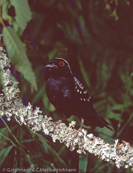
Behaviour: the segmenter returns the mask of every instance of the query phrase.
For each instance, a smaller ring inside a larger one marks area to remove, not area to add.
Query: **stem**
[[[18,140],[15,135],[14,135],[12,131],[7,124],[3,118],[1,117],[2,120],[5,125],[10,133],[18,144],[20,145],[19,141]]]
[[[12,131],[7,124],[3,118],[1,117],[2,120],[5,125],[10,133],[13,137],[19,146],[18,149],[22,152],[23,152],[30,164],[32,164],[31,160],[29,156],[25,151],[21,144],[13,133]],[[17,147],[16,144],[15,146]],[[14,144],[14,143],[13,142],[13,144]]]
[[[16,147],[16,144],[9,138],[0,130],[0,132],[4,138],[11,142],[13,145],[14,146]]]

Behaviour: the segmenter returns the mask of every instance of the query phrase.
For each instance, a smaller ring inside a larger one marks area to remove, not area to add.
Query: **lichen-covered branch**
[[[19,90],[17,87],[18,82],[13,82],[10,70],[9,71],[10,64],[10,60],[8,59],[4,49],[0,45],[0,68],[2,75],[2,81],[4,86],[2,91],[4,92],[0,94],[0,115],[2,116],[6,115],[9,121],[13,115],[14,116],[16,120],[20,125],[24,124],[29,126],[34,132],[39,131],[43,131],[45,135],[50,135],[52,138],[54,143],[57,139],[58,140],[62,143],[63,143],[72,150],[76,149],[79,154],[88,152],[97,156],[101,159],[111,163],[115,163],[118,168],[122,167],[126,168],[130,167],[133,171],[133,149],[128,143],[124,141],[120,144],[119,145],[118,140],[116,140],[114,145],[109,145],[111,144],[106,143],[101,139],[97,137],[96,137],[92,134],[87,134],[86,130],[82,129],[82,132],[80,132],[75,137],[75,132],[74,125],[75,127],[75,122],[71,122],[68,128],[64,123],[60,123],[54,128],[53,123],[51,117],[44,116],[43,117],[42,112],[37,106],[35,110],[34,111],[32,106],[29,102],[28,106],[23,105],[22,101],[19,98]]]

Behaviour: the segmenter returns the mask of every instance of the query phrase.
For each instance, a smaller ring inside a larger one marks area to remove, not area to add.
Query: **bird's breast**
[[[61,111],[64,110],[62,111],[69,109],[70,105],[71,105],[71,101],[73,97],[74,89],[74,84],[73,80],[64,78],[58,79],[50,78],[47,80],[46,87],[46,92],[48,97],[50,101],[55,107],[57,109]]]

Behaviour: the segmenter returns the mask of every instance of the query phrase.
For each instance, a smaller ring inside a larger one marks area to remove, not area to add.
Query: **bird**
[[[103,128],[104,126],[111,130],[112,130],[109,126],[111,125],[101,117],[96,111],[93,106],[93,103],[92,98],[88,93],[87,89],[86,88],[74,75],[69,64],[65,59],[61,58],[55,58],[51,60],[45,65],[46,93],[49,100],[54,106],[56,110],[62,114],[67,118],[71,117],[71,115],[74,115],[80,118],[81,118],[81,123],[80,130],[81,130],[85,119],[85,124],[94,128],[97,126]]]

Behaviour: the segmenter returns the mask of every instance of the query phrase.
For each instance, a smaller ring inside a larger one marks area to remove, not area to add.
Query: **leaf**
[[[123,109],[123,105],[121,104],[116,104],[111,108],[114,110],[122,110]]]
[[[94,104],[94,108],[99,112],[100,112],[104,111],[105,107],[106,101],[107,100],[103,99],[95,103]]]
[[[7,146],[9,147],[3,149],[3,150],[0,151],[0,167],[4,161],[9,153],[13,146],[12,144],[11,146]]]
[[[48,56],[50,60],[53,59],[56,54],[58,50],[59,49],[55,48],[53,50],[49,52]]]
[[[60,162],[66,169],[67,165],[66,164],[56,151],[46,142],[48,142],[42,135],[37,133],[36,135],[38,136],[40,140],[46,148],[47,149],[50,151],[53,156],[54,156],[55,160],[57,159],[59,163]]]
[[[92,87],[91,86],[89,79],[89,78],[86,71],[85,70],[82,62],[80,58],[78,58],[80,66],[81,71],[84,79],[88,87]]]
[[[81,154],[79,157],[79,173],[81,173],[86,172],[88,163],[88,153],[87,155]]]
[[[31,20],[32,16],[31,9],[30,11],[29,5],[27,0],[18,0],[8,1],[2,0],[2,18],[6,20],[8,20],[8,22],[12,25],[13,25],[14,30],[17,32],[21,35],[26,27],[28,22]],[[16,14],[15,17],[10,16],[8,13],[8,11],[11,6],[14,7],[15,13]]]
[[[34,139],[24,139],[26,140],[21,140],[20,143],[29,143],[35,141]]]
[[[36,82],[35,75],[31,66],[31,63],[29,61],[24,48],[24,45],[19,38],[15,32],[11,27],[4,27],[3,32],[3,39],[6,46],[6,47],[8,54],[9,57],[14,64],[16,64],[17,67],[20,73],[22,73],[22,74],[26,80],[30,82],[34,87],[37,91],[37,86]]]
[[[4,133],[7,128],[5,127],[1,129],[1,132]],[[3,135],[0,133],[0,141]]]
[[[43,85],[38,91],[36,95],[35,95],[33,100],[32,103],[33,105],[35,103],[41,98],[45,91],[45,86]]]
[[[99,166],[97,170],[100,171],[102,171],[105,167],[109,167],[109,165],[112,170],[112,167],[110,166],[113,166],[108,164],[110,163],[105,163],[107,164],[103,164]]]
[[[85,24],[85,22],[82,16],[79,16],[78,20],[79,18],[79,27],[78,27],[80,31],[80,34],[83,35],[85,42],[88,43],[90,42],[90,35]]]
[[[49,101],[46,93],[45,91],[43,94],[43,103],[44,107],[48,109],[49,105]]]
[[[71,23],[68,25],[69,24],[65,22],[61,23],[63,24],[57,23],[57,27],[61,29],[65,34],[65,36],[66,38],[72,40],[70,41],[77,43],[75,44],[80,44],[81,46],[82,42],[80,36],[76,27],[73,23]]]
[[[117,113],[110,112],[108,116],[108,118],[112,118],[118,121],[121,121],[121,114]]]
[[[27,0],[14,0],[9,2],[11,2],[11,5],[13,5],[15,9],[16,15],[15,17],[16,21],[16,22],[20,28],[19,29],[21,28],[22,33],[26,27],[28,22],[31,20],[32,16],[31,9],[30,11],[29,5]]]
[[[8,10],[10,7],[10,2],[8,1],[3,0],[1,1],[2,7],[2,18],[6,20],[9,20],[7,21],[11,24],[13,20],[12,21],[12,17],[8,15]]]
[[[132,119],[133,117],[133,113],[131,113],[130,117],[128,119],[125,123],[120,131],[118,132],[117,136],[121,136],[119,135],[124,132],[125,128],[127,127],[129,123]]]

